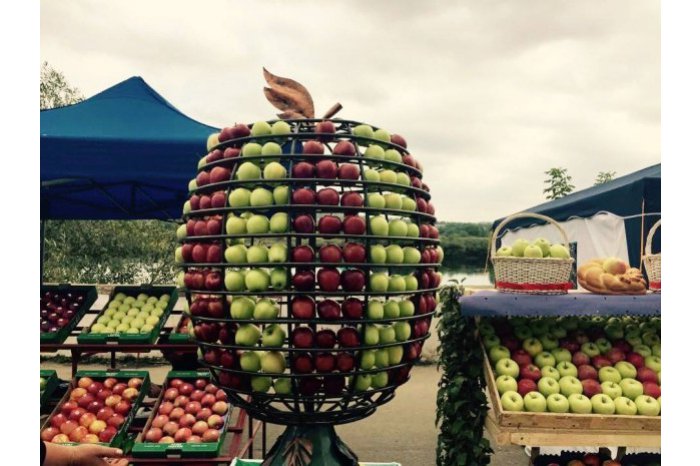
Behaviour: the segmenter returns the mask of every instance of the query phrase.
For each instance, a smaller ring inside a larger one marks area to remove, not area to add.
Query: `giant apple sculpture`
[[[404,137],[355,121],[313,118],[313,105],[305,89],[296,82],[266,73],[268,100],[282,110],[281,119],[227,127],[208,140],[208,153],[199,163],[184,210],[176,259],[183,269],[180,279],[186,293],[202,360],[236,404],[258,419],[290,426],[270,452],[271,464],[282,464],[300,440],[311,464],[357,464],[357,458],[337,437],[331,425],[350,422],[367,417],[392,398],[397,387],[408,380],[411,367],[418,359],[436,307],[442,255],[428,186],[422,181],[422,166],[408,150]]]

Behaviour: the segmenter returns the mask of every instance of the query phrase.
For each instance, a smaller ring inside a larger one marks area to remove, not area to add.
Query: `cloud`
[[[262,94],[262,66],[303,83],[312,92],[319,114],[338,100],[345,106],[340,116],[365,121],[404,135],[412,151],[423,163],[440,220],[457,221],[490,220],[543,202],[543,171],[553,166],[568,167],[578,189],[591,185],[598,170],[613,170],[622,175],[660,161],[660,4],[651,1],[571,2],[561,0],[419,1],[286,2],[218,1],[75,1],[67,2],[41,1],[41,58],[64,72],[72,84],[89,96],[131,75],[140,75],[182,111],[196,119],[217,126],[270,118],[275,113]]]

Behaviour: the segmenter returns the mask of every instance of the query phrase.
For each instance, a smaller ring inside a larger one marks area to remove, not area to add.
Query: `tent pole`
[[[644,241],[645,221],[644,223],[645,217],[645,200],[646,199],[642,198],[641,213],[641,219],[640,242],[640,247],[639,264],[638,266],[641,271],[642,269],[642,263],[644,251]]]
[[[45,221],[42,219],[40,222],[40,286],[43,285],[44,279],[43,271],[44,269],[44,251],[45,229]]]

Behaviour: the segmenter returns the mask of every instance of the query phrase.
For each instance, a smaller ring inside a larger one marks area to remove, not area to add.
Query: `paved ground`
[[[438,430],[435,426],[435,401],[439,374],[435,366],[420,366],[413,369],[411,381],[399,389],[394,400],[383,406],[371,417],[358,422],[338,427],[337,431],[341,437],[363,461],[396,461],[405,466],[426,466],[435,464],[435,453]],[[495,466],[516,466],[529,464],[521,447],[498,448],[494,446],[496,453],[493,457],[491,464]],[[147,367],[155,384],[163,381],[170,366]],[[42,368],[57,370],[61,378],[70,379],[70,366],[42,363]],[[279,426],[269,425],[268,430],[268,449],[282,430]],[[105,367],[81,365],[81,369],[103,369]],[[256,451],[259,455],[260,449],[259,440],[256,444]]]

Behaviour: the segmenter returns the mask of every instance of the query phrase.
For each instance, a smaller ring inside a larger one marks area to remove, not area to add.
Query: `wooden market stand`
[[[489,408],[483,424],[497,445],[532,446],[533,460],[539,452],[540,447],[555,446],[606,447],[617,446],[623,455],[626,447],[661,448],[661,417],[606,415],[592,414],[588,415],[544,413],[508,412],[503,410],[496,388],[494,375],[487,358],[484,358],[484,375]],[[606,296],[580,292],[554,296],[508,294],[487,290],[470,293],[460,299],[461,312],[464,316],[477,318],[515,316],[527,317],[548,316],[600,316],[605,317],[630,315],[641,316],[660,316],[660,294],[651,294],[636,296]]]

